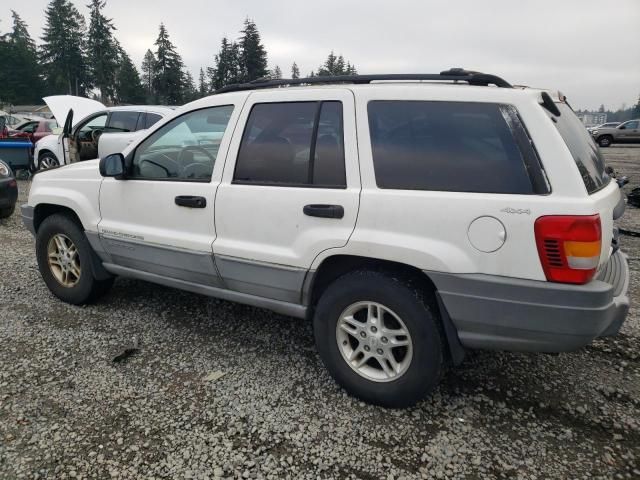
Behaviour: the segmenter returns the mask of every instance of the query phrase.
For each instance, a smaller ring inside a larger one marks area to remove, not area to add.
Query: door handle
[[[175,204],[179,206],[191,208],[206,208],[206,198],[198,196],[192,196],[184,195],[182,196],[175,196]]]
[[[344,208],[340,205],[312,204],[310,205],[305,205],[303,209],[303,213],[308,216],[311,216],[323,218],[327,218],[340,219],[344,217]]]

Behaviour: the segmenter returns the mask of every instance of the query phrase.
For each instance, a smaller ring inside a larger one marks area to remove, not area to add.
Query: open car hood
[[[59,125],[63,125],[70,110],[73,109],[73,117],[72,126],[74,126],[84,118],[94,113],[104,110],[106,107],[101,103],[97,101],[82,97],[67,95],[54,96],[44,97],[43,99],[55,117]]]

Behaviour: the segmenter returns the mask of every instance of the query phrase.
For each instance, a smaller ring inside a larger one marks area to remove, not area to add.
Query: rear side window
[[[124,111],[111,112],[107,127],[107,131],[112,132],[132,132],[136,131],[136,126],[140,112]]]
[[[483,103],[423,101],[373,101],[368,104],[369,123],[376,180],[379,188],[392,189],[518,194],[548,193],[548,186],[540,164],[514,108],[506,105]]]
[[[297,102],[257,104],[253,106],[244,131],[234,174],[234,183],[270,185],[277,186],[309,186],[333,188],[346,188],[344,156],[343,123],[342,103],[335,101],[326,102]]]
[[[147,129],[149,128],[162,119],[162,116],[152,113],[147,113],[144,125],[145,126],[141,128]]]
[[[559,117],[551,117],[553,122],[568,148],[578,168],[588,193],[593,193],[599,190],[608,184],[610,179],[605,172],[605,162],[597,146],[590,136],[584,125],[577,117],[569,106],[564,103],[557,104],[561,114]]]

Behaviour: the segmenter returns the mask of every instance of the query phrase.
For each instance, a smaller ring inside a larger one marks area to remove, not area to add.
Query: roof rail
[[[261,78],[248,83],[228,85],[216,90],[213,94],[287,86],[321,84],[367,84],[378,81],[451,81],[455,82],[462,81],[471,85],[482,86],[494,85],[503,88],[512,88],[511,84],[497,76],[474,71],[468,71],[461,68],[453,68],[436,74],[384,74],[362,75],[321,76],[293,79],[275,79]]]

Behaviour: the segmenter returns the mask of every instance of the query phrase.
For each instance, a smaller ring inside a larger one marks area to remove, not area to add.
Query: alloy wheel
[[[49,268],[55,279],[64,287],[71,288],[75,286],[80,279],[81,273],[80,261],[77,248],[71,240],[65,234],[54,234],[48,242],[47,251],[47,256]]]
[[[346,308],[340,316],[336,328],[336,340],[343,358],[350,367],[361,376],[369,380],[377,382],[386,382],[395,380],[402,376],[409,368],[413,354],[413,343],[408,329],[400,317],[389,308],[379,303],[367,301],[355,303]]]

